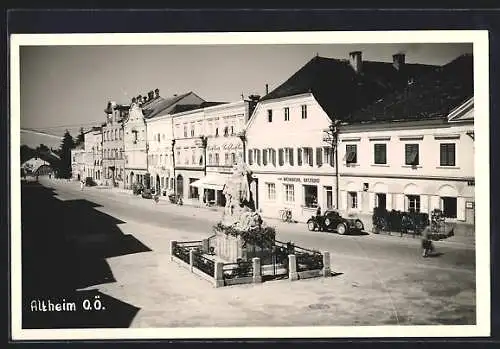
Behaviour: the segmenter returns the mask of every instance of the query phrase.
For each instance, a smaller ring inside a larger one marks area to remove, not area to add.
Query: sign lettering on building
[[[280,177],[279,176],[278,181],[291,182],[295,182],[314,183],[319,183],[321,179],[317,178],[305,177],[301,179],[300,177]]]
[[[243,148],[241,143],[225,143],[222,145],[222,149],[225,151],[229,151],[242,150],[242,148]],[[219,145],[211,145],[207,146],[207,148],[208,151],[219,151],[221,150],[221,146]]]

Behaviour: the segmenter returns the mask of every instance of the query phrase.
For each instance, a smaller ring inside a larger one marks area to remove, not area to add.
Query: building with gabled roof
[[[405,63],[405,54],[398,53],[393,56],[393,62],[363,61],[361,52],[357,51],[349,53],[349,59],[338,59],[315,56],[282,84],[260,99],[246,127],[247,149],[247,161],[253,172],[258,190],[257,208],[262,210],[263,214],[270,217],[279,217],[284,207],[291,209],[294,220],[305,221],[316,212],[318,206],[324,209],[331,208],[338,208],[339,188],[337,181],[334,148],[325,131],[335,122],[346,120],[358,110],[364,108],[422,76],[433,71],[437,66]]]
[[[474,143],[473,56],[463,55],[443,66],[436,69],[353,114],[339,126],[339,163],[340,209],[347,212],[371,214],[375,207],[405,211],[413,210],[428,213],[435,209],[442,209],[447,219],[474,223]]]

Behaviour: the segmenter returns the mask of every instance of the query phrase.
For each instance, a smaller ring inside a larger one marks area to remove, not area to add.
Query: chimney
[[[269,94],[269,86],[267,83],[265,86],[265,93],[266,95]]]
[[[352,67],[355,71],[357,73],[361,73],[362,63],[362,52],[360,51],[354,51],[349,53],[349,60]]]
[[[155,92],[155,98],[158,98],[160,96],[159,93],[160,91],[157,87],[154,92]]]
[[[148,92],[148,100],[152,100],[154,97],[154,90],[153,92],[152,90]]]
[[[396,70],[400,70],[403,66],[405,63],[405,54],[403,53],[398,53],[393,55],[393,65]]]

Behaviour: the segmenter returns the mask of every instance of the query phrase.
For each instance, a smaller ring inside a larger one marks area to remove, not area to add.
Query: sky
[[[208,101],[230,102],[240,100],[242,94],[246,97],[252,94],[264,95],[267,83],[271,92],[315,56],[346,59],[350,51],[362,51],[363,60],[382,61],[392,61],[393,54],[402,52],[406,54],[406,62],[443,65],[464,53],[472,53],[472,44],[446,43],[433,44],[411,43],[407,44],[359,44],[241,45],[218,45],[188,46],[158,45],[136,46],[24,46],[20,48],[20,75],[21,128],[34,129],[61,136],[67,128],[75,137],[80,127],[87,129],[104,121],[105,117],[104,110],[109,99],[121,103],[129,103],[132,97],[159,88],[161,96],[166,97],[191,91]],[[60,143],[59,139],[21,132],[21,143],[33,146],[43,143],[49,146],[58,147]]]

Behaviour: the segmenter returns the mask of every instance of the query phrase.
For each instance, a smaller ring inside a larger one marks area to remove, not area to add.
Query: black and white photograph
[[[488,336],[490,332],[490,266],[488,34],[484,31],[454,31],[242,33],[102,34],[20,34],[11,36],[11,233],[12,334],[14,339],[146,339],[219,338],[446,337]]]

